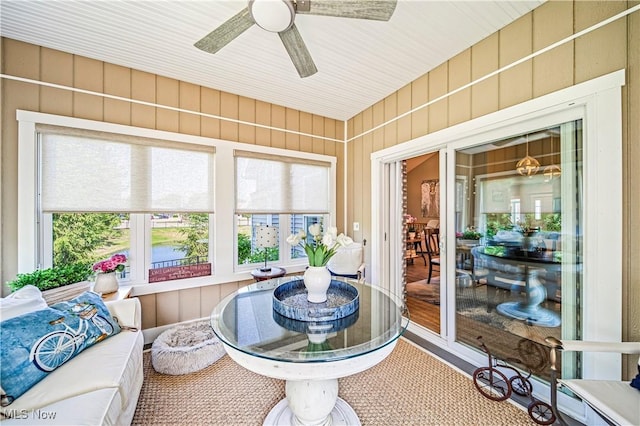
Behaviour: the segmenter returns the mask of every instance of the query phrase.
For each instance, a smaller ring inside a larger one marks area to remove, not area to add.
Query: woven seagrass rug
[[[353,407],[363,425],[391,426],[396,425],[536,425],[525,411],[509,402],[497,402],[486,399],[475,388],[470,378],[403,338],[398,343],[391,355],[378,365],[364,372],[339,380],[339,395]],[[155,372],[151,365],[149,353],[144,354],[144,382],[132,425],[261,425],[271,408],[285,396],[283,381],[260,376],[239,366],[226,355],[209,367],[191,374],[176,376],[163,375]]]

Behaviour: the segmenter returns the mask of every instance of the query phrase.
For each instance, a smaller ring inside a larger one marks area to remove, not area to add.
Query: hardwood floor
[[[494,355],[502,359],[510,359],[512,363],[516,359],[523,360],[523,364],[514,363],[524,371],[530,371],[545,380],[549,380],[549,361],[547,348],[539,342],[541,338],[537,335],[545,332],[549,335],[559,332],[559,329],[548,329],[532,326],[521,324],[520,328],[525,329],[526,334],[522,335],[506,330],[501,330],[490,324],[476,321],[462,315],[456,315],[456,331],[458,340],[473,347],[478,347],[477,336],[482,335],[486,344],[491,348]],[[406,300],[409,316],[411,321],[436,333],[440,333],[440,306],[415,297],[407,295]],[[415,259],[413,264],[409,263],[406,269],[406,282],[410,283],[424,280],[425,285],[428,274],[428,267],[424,266],[421,258]],[[560,304],[553,301],[547,300],[544,305],[548,309],[560,312]],[[434,277],[439,283],[439,272],[434,272]]]
[[[440,333],[440,307],[438,306],[413,297],[407,296],[407,306],[411,321],[424,327],[436,333]],[[408,264],[406,270],[406,282],[409,283],[427,279],[428,275],[428,266],[425,266],[421,258],[415,258],[413,262]],[[439,277],[439,272],[435,269],[431,278]]]

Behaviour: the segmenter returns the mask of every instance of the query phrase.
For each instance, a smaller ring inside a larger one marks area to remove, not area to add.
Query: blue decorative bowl
[[[276,323],[289,330],[309,334],[316,334],[337,332],[345,329],[354,324],[358,320],[359,314],[358,310],[347,316],[336,320],[326,321],[305,321],[295,320],[284,316],[278,313],[274,309],[273,313],[273,317]]]
[[[287,282],[282,284],[275,289],[273,295],[273,310],[282,316],[299,321],[331,321],[346,317],[358,310],[359,306],[359,292],[354,286],[342,281],[332,280],[327,291],[327,301],[320,303],[312,303],[307,300],[307,292],[302,279]]]

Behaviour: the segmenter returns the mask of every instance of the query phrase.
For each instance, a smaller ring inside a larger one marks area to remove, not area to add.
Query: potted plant
[[[27,285],[33,285],[42,291],[45,301],[49,304],[51,304],[74,297],[83,292],[89,290],[90,286],[88,279],[92,273],[91,266],[86,264],[76,263],[43,269],[39,269],[29,273],[17,274],[16,278],[6,284],[13,292]]]
[[[119,286],[116,273],[124,270],[127,259],[126,255],[122,254],[114,254],[109,258],[95,263],[92,268],[96,273],[96,279],[94,287],[95,292],[106,294],[112,293],[118,290]]]
[[[460,244],[474,246],[479,244],[479,241],[482,236],[482,234],[476,230],[474,226],[470,226],[465,229],[465,231],[457,234],[458,239]]]

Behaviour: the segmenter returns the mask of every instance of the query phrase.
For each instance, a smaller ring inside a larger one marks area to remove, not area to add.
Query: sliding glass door
[[[568,122],[455,151],[456,184],[455,193],[455,334],[457,342],[477,348],[479,335],[495,356],[508,360],[515,366],[544,379],[549,378],[548,350],[543,339],[551,335],[559,339],[579,339],[582,313],[583,277],[582,273],[584,216],[582,120]],[[565,359],[565,364],[576,364],[575,360]]]

